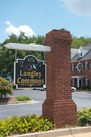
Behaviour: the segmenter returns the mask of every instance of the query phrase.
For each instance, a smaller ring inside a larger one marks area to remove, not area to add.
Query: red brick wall
[[[72,71],[72,75],[74,76],[77,75],[87,75],[91,74],[91,67],[90,63],[91,65],[91,60],[85,60],[88,61],[89,63],[89,69],[84,69],[84,65],[85,59],[84,61],[82,61],[71,63],[76,65],[74,66],[76,67],[79,62],[83,65],[83,66],[80,72],[79,73],[75,67],[75,71]]]
[[[84,65],[85,59],[84,61],[75,62],[71,63],[76,65],[74,66],[76,67],[79,62],[83,65],[83,66],[80,72],[78,72],[76,68],[75,69],[75,70],[71,72],[72,74],[72,76],[84,76],[84,78],[85,78],[87,74],[89,81],[90,79],[90,85],[91,83],[91,60],[85,60],[88,61],[89,63],[89,68],[88,69],[84,69]]]
[[[72,125],[76,123],[76,106],[74,102],[72,101],[71,88],[71,67],[70,50],[70,46],[72,39],[70,35],[70,32],[66,31],[58,30],[53,30],[46,35],[45,44],[51,46],[51,51],[50,53],[46,53],[47,74],[47,84],[46,99],[43,105],[43,115],[47,117],[50,117],[56,125],[56,127],[63,127],[65,124]]]

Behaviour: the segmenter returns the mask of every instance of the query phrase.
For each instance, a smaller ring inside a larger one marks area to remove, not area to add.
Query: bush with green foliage
[[[27,96],[16,96],[18,97],[14,97],[19,101],[26,101],[31,100],[31,98]]]
[[[78,124],[80,126],[82,126],[91,125],[91,109],[84,108],[83,110],[78,110],[77,114]]]
[[[22,116],[20,117],[17,116],[9,117],[0,121],[0,137],[11,136],[19,134],[29,133],[38,132],[46,131],[54,129],[55,125],[50,121],[50,119],[45,118],[42,116],[38,116],[33,114],[33,115]],[[77,114],[78,126],[84,126],[91,125],[91,109],[84,108],[83,110],[78,110]]]
[[[0,137],[3,137],[13,135],[27,133],[36,132],[40,132],[50,130],[54,128],[54,124],[48,119],[43,117],[44,116],[37,116],[33,114],[33,115],[30,116],[30,115],[18,117],[16,116],[10,117],[0,121]]]
[[[13,88],[12,83],[9,82],[9,81],[2,77],[0,77],[0,98],[2,98],[6,96],[7,94],[12,95],[13,93]]]

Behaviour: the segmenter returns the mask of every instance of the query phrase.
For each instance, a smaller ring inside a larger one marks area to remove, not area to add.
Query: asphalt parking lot
[[[2,119],[7,117],[16,115],[20,116],[30,114],[34,114],[41,115],[42,113],[42,104],[46,98],[46,91],[34,90],[26,89],[28,90],[15,90],[14,93],[13,97],[18,96],[28,96],[32,98],[33,101],[34,99],[35,103],[31,103],[27,104],[27,103],[20,104],[4,105],[0,105],[0,119]],[[87,108],[91,108],[91,92],[78,91],[76,92],[72,92],[72,98],[74,102],[75,102],[77,106],[77,110],[82,109],[85,107]]]

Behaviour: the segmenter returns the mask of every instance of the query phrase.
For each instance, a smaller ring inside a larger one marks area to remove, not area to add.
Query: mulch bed
[[[5,103],[5,104],[10,103],[17,103],[17,100],[14,98],[0,98],[0,104]]]

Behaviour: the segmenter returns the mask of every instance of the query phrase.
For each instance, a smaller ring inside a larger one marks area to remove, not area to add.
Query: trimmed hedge
[[[18,97],[14,97],[19,101],[27,101],[32,99],[27,96],[16,96]]]

